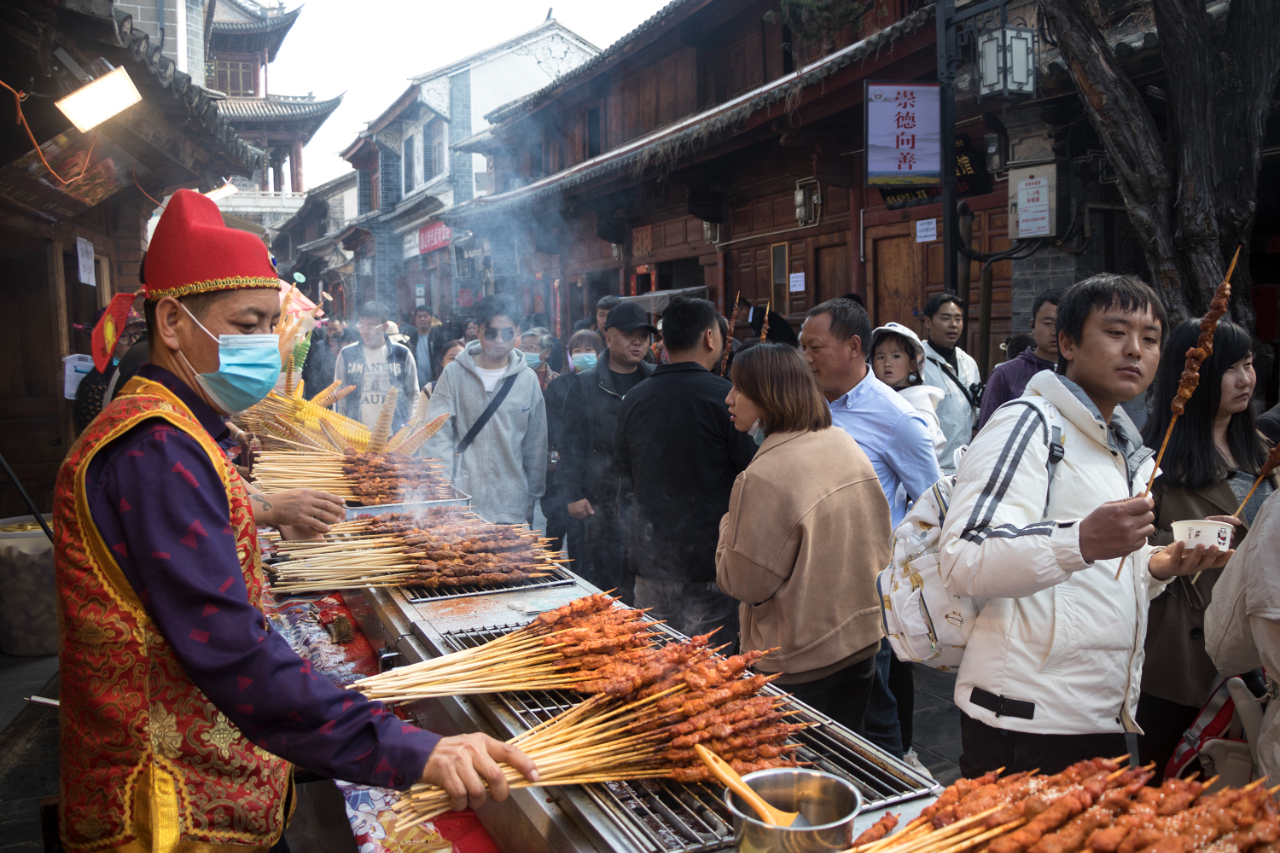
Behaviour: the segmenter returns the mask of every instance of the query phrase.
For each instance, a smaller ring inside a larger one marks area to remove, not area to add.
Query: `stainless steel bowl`
[[[781,768],[753,772],[742,779],[769,804],[786,811],[801,813],[812,826],[801,828],[771,826],[761,821],[753,810],[727,789],[723,799],[732,814],[739,853],[825,853],[844,850],[853,843],[853,822],[863,806],[862,795],[851,782],[833,775],[813,770]]]

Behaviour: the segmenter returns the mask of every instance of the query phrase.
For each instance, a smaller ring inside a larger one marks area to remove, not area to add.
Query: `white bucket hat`
[[[914,349],[917,362],[922,365],[925,358],[923,345],[916,333],[901,324],[891,322],[874,330],[871,337],[871,345],[868,350],[868,355],[874,352],[877,343],[885,334],[896,334],[906,339]]]

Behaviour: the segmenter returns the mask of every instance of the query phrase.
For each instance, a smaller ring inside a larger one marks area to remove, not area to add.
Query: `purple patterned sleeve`
[[[381,704],[336,686],[299,656],[248,599],[230,523],[229,508],[217,474],[197,442],[169,425],[152,423],[139,426],[104,449],[90,467],[87,484],[91,517],[151,616],[196,685],[255,744],[302,767],[345,781],[404,789],[418,780],[439,737],[403,722]]]

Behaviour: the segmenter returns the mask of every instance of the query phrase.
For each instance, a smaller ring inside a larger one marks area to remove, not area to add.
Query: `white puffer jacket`
[[[976,422],[977,413],[953,378],[948,364],[945,372],[937,363],[947,364],[945,360],[926,340],[924,344],[926,359],[923,369],[924,384],[941,389],[945,396],[937,406],[937,416],[947,442],[937,453],[940,468],[944,474],[955,473],[954,453],[970,443],[973,428]],[[957,346],[958,379],[966,390],[981,380],[977,362],[969,355]]]
[[[940,567],[949,592],[985,599],[961,664],[954,699],[964,713],[993,727],[1039,734],[1075,734],[1140,731],[1134,720],[1139,692],[1149,602],[1166,585],[1148,574],[1149,544],[1127,557],[1117,581],[1118,559],[1085,563],[1079,550],[1079,521],[1103,503],[1142,494],[1155,461],[1126,414],[1117,406],[1109,430],[1084,392],[1071,381],[1045,370],[1032,378],[1023,396],[1039,396],[1057,410],[1065,454],[1048,483],[1048,442],[1042,417],[1030,406],[1009,403],[997,411],[962,458],[941,538]],[[975,687],[1002,698],[1035,703],[1032,719],[998,714],[972,701]]]

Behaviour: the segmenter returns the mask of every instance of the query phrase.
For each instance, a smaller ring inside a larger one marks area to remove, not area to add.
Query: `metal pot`
[[[823,853],[846,850],[853,842],[853,824],[863,805],[862,795],[852,783],[833,775],[813,770],[778,768],[746,774],[742,780],[770,804],[786,811],[799,811],[812,825],[804,828],[779,827],[767,824],[760,820],[753,810],[727,789],[723,799],[732,814],[739,853]]]

